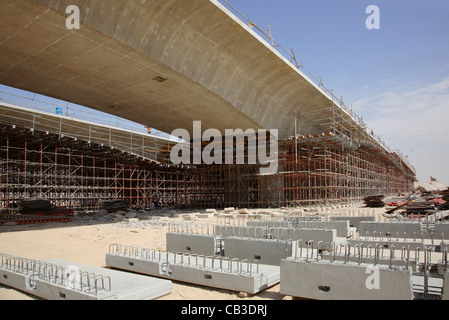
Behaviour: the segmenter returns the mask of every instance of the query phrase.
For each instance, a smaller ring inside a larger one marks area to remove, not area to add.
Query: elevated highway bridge
[[[132,0],[128,1],[114,0],[103,1],[93,0],[1,0],[0,7],[3,17],[0,23],[0,83],[74,103],[116,115],[169,133],[178,127],[192,131],[192,121],[201,120],[204,128],[227,129],[279,129],[279,138],[284,139],[299,134],[315,134],[339,130],[343,135],[377,144],[376,140],[345,110],[331,97],[254,31],[216,0]],[[70,13],[65,12],[69,5],[76,5],[80,10],[80,29],[69,30],[65,25]],[[341,125],[336,127],[336,119]]]
[[[91,141],[91,124],[78,122],[79,131],[70,132],[69,149],[80,153],[80,162],[90,171],[79,178],[77,167],[73,168],[73,179],[62,184],[70,187],[63,199],[74,190],[71,183],[79,180],[84,193],[72,197],[85,199],[79,206],[85,205],[99,189],[104,190],[103,198],[128,198],[137,205],[156,194],[167,203],[188,206],[202,206],[271,207],[337,203],[359,201],[365,196],[382,194],[389,195],[411,191],[417,173],[400,154],[390,151],[383,142],[368,131],[365,125],[328,90],[315,82],[246,23],[239,19],[217,0],[0,0],[0,84],[37,93],[111,114],[169,133],[177,129],[185,129],[193,136],[193,123],[200,120],[202,129],[217,129],[224,133],[226,129],[277,129],[280,140],[279,169],[276,174],[260,177],[257,165],[210,166],[202,165],[194,170],[189,167],[154,167],[153,161],[160,159],[158,153],[167,153],[173,143],[139,136],[140,153],[135,151],[135,133],[124,134],[119,143],[132,146],[121,151],[132,154],[121,164],[102,154],[101,164],[97,153],[93,158],[85,157],[79,143],[73,144],[74,139]],[[44,155],[31,161],[26,155],[30,147],[26,135],[16,134],[28,126],[18,121],[14,125],[0,117],[6,132],[14,132],[15,136],[0,135],[0,151],[10,160],[0,163],[9,177],[18,177],[17,195],[12,194],[12,185],[5,184],[3,193],[9,195],[4,206],[9,206],[27,192],[31,175],[22,176],[9,164],[13,163],[23,172],[34,166],[33,177],[42,177],[44,165],[58,169],[74,165],[70,154],[61,156],[60,135],[51,136],[54,141],[54,152],[46,155],[43,141],[33,141],[34,146],[43,146],[32,155]],[[80,29],[69,29],[66,23],[72,12],[66,10],[71,6],[79,7]],[[116,146],[111,144],[112,129],[108,128],[93,152]],[[63,189],[56,180],[48,184],[54,194]],[[11,106],[4,116],[26,111]],[[59,122],[72,126],[74,120],[58,118]],[[47,136],[46,132],[60,132],[44,128],[37,136]],[[57,157],[61,163],[41,161]],[[155,179],[140,178],[151,174]],[[148,160],[135,160],[135,155]]]

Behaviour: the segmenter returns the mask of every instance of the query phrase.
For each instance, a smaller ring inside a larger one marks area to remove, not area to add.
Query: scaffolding
[[[369,130],[361,118],[316,77],[297,61],[294,50],[287,51],[271,36],[271,27],[267,33],[225,1],[251,28],[275,50],[284,55],[294,69],[309,75],[307,79],[328,101],[315,105],[284,106],[291,108],[295,124],[294,135],[278,141],[278,171],[270,175],[260,175],[261,164],[239,163],[236,153],[232,163],[185,165],[172,165],[169,151],[181,142],[111,125],[114,120],[99,125],[96,113],[83,120],[74,117],[71,104],[43,106],[41,101],[10,94],[1,98],[0,113],[0,210],[13,214],[22,199],[50,199],[54,205],[81,210],[98,209],[105,200],[126,199],[132,207],[148,208],[156,198],[162,205],[186,208],[222,208],[230,206],[244,208],[274,208],[361,202],[364,197],[375,195],[395,195],[412,191],[416,173],[413,168],[399,152],[392,152],[381,139]],[[193,152],[194,144],[190,141],[184,145]],[[243,146],[245,158],[249,153],[247,143]],[[226,150],[226,141],[221,141],[222,150]]]
[[[325,140],[320,144],[306,140],[299,143],[296,155],[290,143],[290,152],[285,161],[284,165],[285,171],[280,173],[284,178],[286,199],[284,206],[328,204],[341,204],[362,201],[364,197],[375,195],[394,195],[411,192],[413,188],[414,174],[404,166],[399,166],[388,157],[382,157],[362,147],[355,149],[339,147]]]
[[[180,142],[122,129],[104,126],[58,115],[42,113],[34,110],[3,105],[0,121],[0,208],[3,212],[14,213],[22,199],[49,199],[56,206],[71,208],[78,211],[99,209],[106,200],[126,199],[132,207],[149,208],[155,199],[163,206],[182,208],[273,208],[354,203],[361,202],[365,196],[380,195],[395,195],[412,191],[416,173],[400,154],[390,151],[373,136],[356,123],[335,114],[339,109],[331,110],[325,117],[331,120],[327,127],[323,121],[319,124],[325,132],[305,135],[298,134],[285,140],[278,140],[278,171],[273,175],[260,175],[261,165],[237,161],[242,155],[233,151],[233,162],[205,165],[173,165],[170,160],[170,150]],[[250,145],[247,138],[243,145],[243,158],[248,159]],[[222,145],[221,150],[226,150],[226,140],[215,142]],[[193,151],[194,145],[190,143],[185,145]]]

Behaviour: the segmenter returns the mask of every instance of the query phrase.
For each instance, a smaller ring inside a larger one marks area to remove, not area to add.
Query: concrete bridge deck
[[[128,119],[169,133],[180,127],[192,131],[193,120],[202,120],[203,128],[230,129],[278,129],[280,138],[285,139],[294,134],[295,112],[304,115],[297,121],[304,135],[329,131],[329,121],[317,121],[321,119],[332,119],[331,108],[334,102],[327,94],[249,27],[238,19],[216,0],[191,0],[187,1],[167,0],[131,1],[111,0],[20,0],[22,1],[0,1],[0,9],[3,15],[0,25],[0,83],[82,105]],[[70,4],[80,8],[81,29],[77,30],[66,29],[66,9]],[[345,109],[338,113],[350,121],[344,121],[350,126],[357,126]]]

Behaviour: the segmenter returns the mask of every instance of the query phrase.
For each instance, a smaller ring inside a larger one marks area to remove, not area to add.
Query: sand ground
[[[66,223],[56,223],[37,225],[0,226],[0,253],[38,260],[56,258],[82,264],[104,267],[105,257],[110,245],[115,243],[161,250],[165,250],[165,235],[168,229],[168,222],[183,221],[179,218],[171,219],[161,224],[142,227],[132,225],[124,222],[99,224],[93,223],[88,224],[77,221]],[[198,286],[174,281],[172,294],[159,298],[159,300],[237,300],[241,299],[238,292]],[[291,300],[291,297],[280,295],[279,290],[279,284],[258,294],[242,298],[250,300]],[[0,300],[34,300],[37,298],[0,285]],[[217,222],[215,218],[196,221],[202,223],[212,223]]]

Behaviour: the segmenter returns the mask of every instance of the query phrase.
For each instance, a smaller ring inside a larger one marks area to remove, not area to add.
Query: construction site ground
[[[166,244],[166,234],[169,223],[184,222],[188,223],[211,224],[223,223],[216,217],[198,219],[194,221],[185,221],[183,217],[154,219],[147,220],[127,219],[118,222],[114,220],[107,222],[102,218],[86,216],[82,218],[76,218],[67,223],[56,223],[21,225],[6,225],[0,226],[0,252],[30,259],[41,260],[52,258],[56,258],[82,264],[103,267],[105,263],[105,255],[108,251],[110,245],[116,243],[161,250],[165,250]],[[237,300],[241,299],[250,300],[292,300],[291,296],[285,296],[279,293],[279,284],[257,294],[241,297],[238,292],[193,285],[174,281],[172,293],[158,300]],[[36,300],[37,298],[0,285],[0,300]],[[382,214],[386,209],[377,207],[373,212],[382,220]]]

